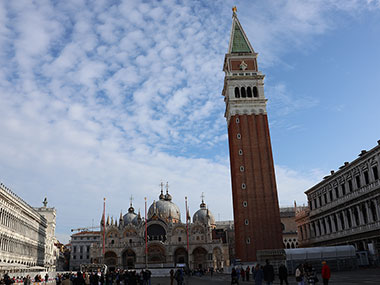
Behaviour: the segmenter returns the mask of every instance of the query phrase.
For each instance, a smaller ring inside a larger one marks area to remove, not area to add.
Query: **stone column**
[[[342,224],[341,222],[339,213],[335,213],[335,214],[337,221],[337,226],[336,224],[337,231],[341,231],[342,229]]]
[[[329,218],[331,222],[332,227],[331,230],[332,232],[336,232],[337,231],[335,221],[334,223],[333,216],[335,214],[331,215],[330,214]]]
[[[331,233],[331,229],[329,223],[328,224],[329,217],[324,217],[324,221],[326,226],[327,233],[325,234],[330,234]]]
[[[373,200],[373,204],[374,203],[377,215],[377,220],[380,221],[380,207],[379,202],[380,204],[380,198],[376,198],[378,199]]]
[[[373,216],[369,206],[370,201],[365,201],[367,202],[364,202],[366,213],[367,211],[368,223],[370,223],[374,222]]]
[[[346,212],[345,210],[341,213],[343,213],[343,217],[344,227],[345,229],[349,229],[350,228],[348,223],[347,214],[346,216]]]
[[[359,217],[359,221],[360,225],[363,225],[364,223],[363,213],[362,212],[359,206],[359,205],[356,206],[358,213]]]
[[[356,227],[357,225],[356,226],[356,221],[352,211],[352,208],[350,208],[348,209],[351,220],[352,227]]]

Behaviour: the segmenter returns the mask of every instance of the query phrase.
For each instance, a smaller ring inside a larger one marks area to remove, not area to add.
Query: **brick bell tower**
[[[236,8],[233,8],[232,26],[228,52],[225,56],[223,69],[225,73],[224,86],[222,93],[226,106],[225,115],[228,125],[228,129],[231,175],[234,216],[235,238],[235,249],[236,257],[244,262],[257,260],[257,250],[283,249],[282,234],[276,183],[266,107],[266,99],[264,95],[264,75],[258,71],[257,62],[257,55],[254,51],[236,15]]]

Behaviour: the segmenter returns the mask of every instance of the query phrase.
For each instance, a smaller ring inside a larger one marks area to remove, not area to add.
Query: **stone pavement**
[[[373,284],[380,285],[380,268],[372,268],[368,269],[359,269],[354,271],[332,272],[332,276],[330,280],[329,284],[354,285],[369,284]],[[228,275],[214,274],[213,279],[209,276],[198,277],[194,276],[187,278],[185,284],[188,285],[203,285],[230,284],[230,278]],[[152,285],[170,285],[170,278],[152,278]],[[289,282],[289,285],[296,285],[295,278],[293,275],[288,278]],[[239,282],[239,284],[255,285],[253,281],[248,282]],[[316,285],[323,285],[320,274],[318,274],[319,281]],[[278,279],[274,281],[274,285],[280,284]],[[176,282],[173,283],[176,285]]]

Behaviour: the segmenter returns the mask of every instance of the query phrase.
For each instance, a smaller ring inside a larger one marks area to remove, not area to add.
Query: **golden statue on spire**
[[[233,13],[236,13],[237,11],[237,7],[235,5],[232,9]]]

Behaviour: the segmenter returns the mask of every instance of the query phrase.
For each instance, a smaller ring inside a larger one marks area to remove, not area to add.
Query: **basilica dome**
[[[215,226],[215,221],[214,217],[211,212],[207,209],[206,205],[202,198],[202,202],[200,205],[200,209],[196,212],[194,213],[193,218],[193,223],[199,222],[199,223],[208,225]]]
[[[123,219],[124,225],[132,224],[137,225],[136,223],[137,221],[137,214],[134,213],[134,209],[131,203],[129,210],[128,208],[128,213],[123,216]]]
[[[167,189],[166,195],[163,194],[163,190],[161,190],[161,194],[159,195],[159,199],[158,201],[154,201],[152,205],[149,207],[148,214],[148,219],[150,219],[154,217],[155,216],[163,221],[176,223],[180,222],[180,211],[178,206],[171,201],[172,199],[171,195],[169,194]]]

